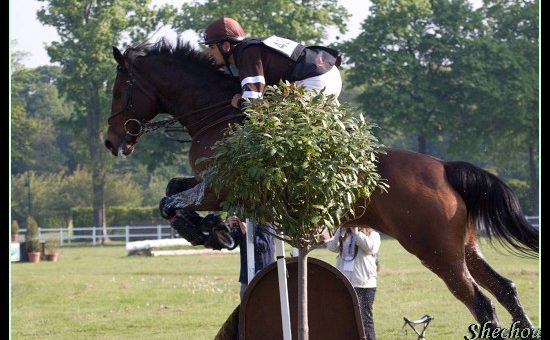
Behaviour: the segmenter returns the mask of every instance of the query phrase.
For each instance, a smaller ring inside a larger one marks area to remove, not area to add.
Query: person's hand
[[[363,227],[361,231],[365,234],[369,236],[373,230],[372,228],[368,227]]]
[[[232,228],[236,228],[238,226],[241,230],[241,231],[244,235],[246,232],[246,225],[236,216],[234,215],[229,218],[229,224]]]
[[[231,101],[231,105],[236,108],[240,109],[241,107],[241,105],[240,104],[242,95],[240,94],[235,94],[232,99]]]

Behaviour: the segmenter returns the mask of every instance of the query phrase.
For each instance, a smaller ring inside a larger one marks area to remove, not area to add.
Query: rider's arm
[[[258,46],[249,46],[239,55],[237,63],[239,71],[239,76],[241,81],[242,95],[243,99],[253,100],[262,99],[266,84],[264,66],[262,59],[261,48]]]

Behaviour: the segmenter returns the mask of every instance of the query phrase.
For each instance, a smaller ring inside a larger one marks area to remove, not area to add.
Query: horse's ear
[[[120,51],[117,47],[113,46],[113,55],[118,64],[124,69],[127,69],[128,67],[128,63]]]

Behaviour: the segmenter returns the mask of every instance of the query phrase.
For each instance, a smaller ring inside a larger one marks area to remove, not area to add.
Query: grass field
[[[128,256],[123,245],[111,246],[89,247],[62,247],[59,262],[12,263],[10,275],[11,287],[11,338],[17,339],[212,339],[228,316],[239,302],[238,286],[239,254],[213,255],[194,255],[163,257]],[[418,339],[410,328],[405,336],[403,329],[403,315],[412,320],[429,313],[434,318],[427,330],[427,340],[463,339],[474,319],[464,305],[454,298],[440,279],[422,266],[417,258],[409,254],[394,240],[382,240],[381,265],[374,311],[376,332],[378,340],[403,339]],[[501,274],[515,282],[524,308],[538,328],[540,310],[539,261],[496,252],[489,245],[482,245],[487,261]],[[335,264],[335,254],[324,250],[316,250],[310,256]],[[511,317],[497,304],[497,312],[503,326],[510,327]]]

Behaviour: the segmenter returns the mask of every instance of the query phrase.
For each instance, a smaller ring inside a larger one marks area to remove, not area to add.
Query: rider
[[[272,35],[266,38],[246,38],[246,34],[239,23],[233,19],[227,17],[223,17],[209,24],[205,30],[203,43],[207,45],[209,54],[215,61],[217,65],[226,67],[230,73],[241,78],[242,93],[237,94],[233,97],[232,104],[235,108],[240,108],[243,99],[261,99],[267,85],[276,85],[280,80],[292,82],[310,89],[324,90],[326,95],[334,95],[337,99],[342,87],[342,81],[338,67],[341,61],[339,53],[329,48],[321,46],[311,46],[307,47],[297,42]]]
[[[232,105],[237,108],[241,107],[243,99],[254,100],[261,99],[267,85],[276,85],[280,80],[293,82],[308,89],[324,90],[325,95],[334,95],[337,99],[342,87],[342,81],[338,67],[342,59],[337,51],[321,46],[305,46],[297,42],[272,35],[266,38],[248,39],[239,22],[227,17],[223,17],[210,23],[205,31],[203,43],[209,47],[209,54],[219,66],[225,66],[228,72],[240,78],[242,91],[233,97]],[[167,185],[166,196],[160,203],[160,210],[163,217],[169,219],[172,227],[182,236],[194,245],[202,245],[216,249],[227,248],[227,242],[231,243],[224,222],[216,215],[201,216],[190,208],[178,209],[167,209],[168,197],[184,190],[183,179],[175,178]]]

